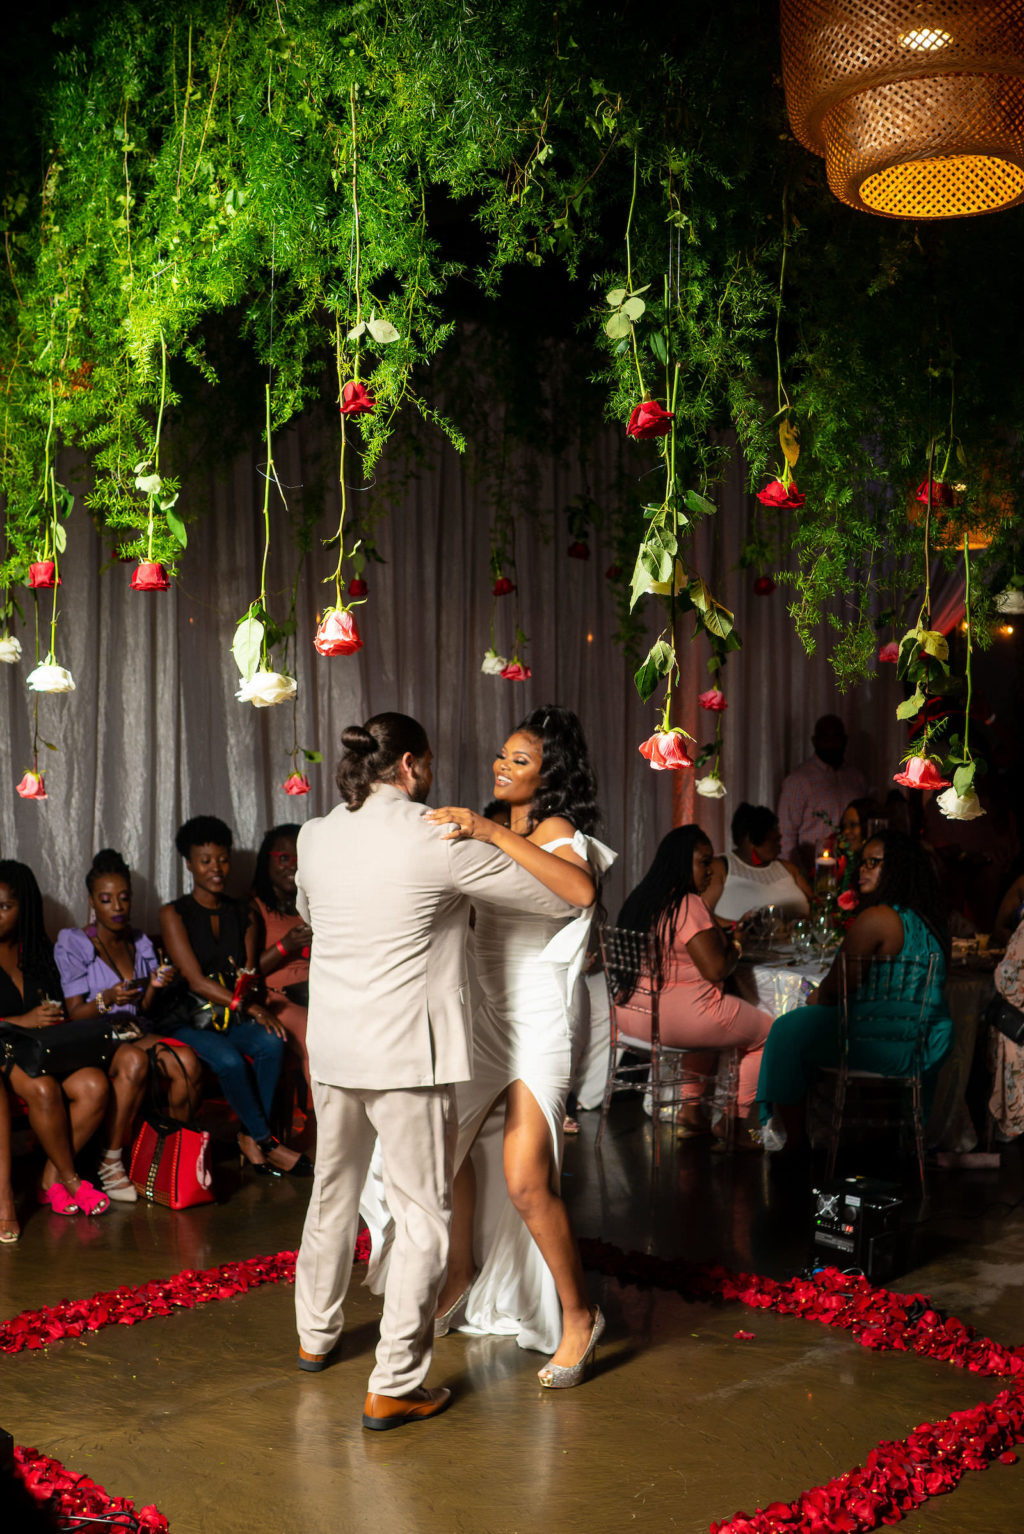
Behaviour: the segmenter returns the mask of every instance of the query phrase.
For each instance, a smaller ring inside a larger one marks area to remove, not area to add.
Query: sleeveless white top
[[[789,871],[779,859],[762,867],[755,867],[746,863],[734,853],[726,853],[727,875],[721,895],[715,909],[715,916],[728,921],[737,921],[752,910],[775,905],[781,914],[792,917],[808,915],[809,908],[807,900]]]

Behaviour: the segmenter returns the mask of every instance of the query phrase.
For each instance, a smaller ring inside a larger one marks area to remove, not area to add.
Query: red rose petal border
[[[49,1504],[58,1517],[71,1521],[85,1518],[111,1521],[118,1528],[137,1528],[151,1534],[167,1534],[168,1520],[153,1504],[137,1510],[130,1499],[109,1496],[104,1488],[86,1476],[71,1473],[58,1461],[41,1453],[37,1449],[14,1446],[15,1469],[36,1501]]]

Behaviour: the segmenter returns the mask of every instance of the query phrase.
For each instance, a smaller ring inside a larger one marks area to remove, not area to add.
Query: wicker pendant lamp
[[[988,0],[984,3],[931,0],[781,0],[783,74],[789,118],[797,139],[825,159],[828,184],[838,199],[860,210],[891,217],[926,219],[971,216],[1024,203],[1024,0]]]

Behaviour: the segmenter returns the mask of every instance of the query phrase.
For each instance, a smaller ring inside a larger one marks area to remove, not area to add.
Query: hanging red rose
[[[519,661],[515,660],[502,669],[500,674],[502,678],[512,681],[522,681],[532,678],[532,672],[530,668]]]
[[[161,564],[156,562],[141,562],[133,573],[131,584],[131,589],[138,591],[163,591],[169,589],[170,582]]]
[[[776,588],[776,583],[771,577],[762,575],[756,579],[753,586],[753,590],[756,595],[763,596],[770,595]]]
[[[372,413],[375,409],[376,401],[361,382],[353,380],[343,386],[340,413],[344,415],[358,415]]]
[[[26,799],[43,800],[48,798],[45,788],[43,776],[36,771],[27,771],[20,782],[16,786],[16,791],[19,796]]]
[[[676,731],[663,732],[658,731],[638,747],[639,753],[649,761],[652,768],[659,771],[681,769],[693,767],[694,763],[689,757],[683,744],[681,734]]]
[[[609,566],[605,572],[605,578],[609,581],[614,581],[620,578],[622,574],[622,566],[616,562]]]
[[[50,589],[63,582],[58,576],[55,580],[55,562],[50,559],[29,564],[29,586],[38,589]]]
[[[852,889],[847,889],[838,895],[837,899],[837,903],[840,909],[847,912],[851,912],[855,910],[859,902],[857,893]]]
[[[325,614],[318,628],[315,639],[315,647],[320,654],[326,656],[346,655],[354,653],[364,646],[359,634],[354,614],[343,609],[335,609]]]
[[[764,505],[778,509],[800,509],[805,503],[805,496],[799,492],[795,481],[791,481],[788,485],[776,479],[757,492],[757,499]]]
[[[366,597],[368,591],[368,586],[365,580],[359,577],[356,577],[348,582],[348,592],[351,597],[356,598]]]
[[[706,710],[717,712],[723,712],[728,706],[725,696],[718,688],[707,690],[698,696],[698,702],[700,707]]]
[[[631,414],[626,429],[627,434],[637,440],[667,436],[671,432],[674,415],[664,410],[657,401],[649,400],[636,405]]]
[[[890,641],[879,650],[877,658],[880,663],[897,663],[899,658],[899,644],[895,641]]]
[[[931,502],[933,507],[955,507],[957,503],[957,495],[953,486],[945,482],[933,480],[931,484]],[[924,505],[928,505],[929,495],[929,482],[927,477],[918,487],[914,497],[915,501]]]
[[[893,781],[901,785],[922,790],[936,790],[950,787],[950,780],[945,779],[930,757],[914,756],[907,761],[905,770],[894,775]]]
[[[568,556],[575,559],[584,561],[589,560],[591,556],[591,552],[589,544],[583,540],[576,540],[569,545],[568,551]]]
[[[311,791],[311,786],[305,775],[295,771],[287,778],[281,786],[286,794],[293,796],[301,796],[307,794]]]
[[[516,589],[515,584],[507,577],[502,575],[496,578],[492,587],[492,594],[496,597],[513,593]]]

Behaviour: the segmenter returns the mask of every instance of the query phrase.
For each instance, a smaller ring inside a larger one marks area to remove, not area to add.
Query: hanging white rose
[[[292,700],[297,693],[297,683],[295,679],[282,673],[261,670],[254,673],[250,679],[243,682],[235,696],[238,701],[250,702],[257,708],[267,707]]]
[[[15,664],[20,660],[22,653],[22,648],[18,637],[6,634],[0,637],[0,662],[8,664]]]
[[[698,795],[712,799],[720,799],[725,797],[727,793],[726,787],[719,777],[713,775],[709,775],[697,781],[695,787]]]
[[[986,813],[981,805],[973,788],[968,790],[967,794],[962,796],[957,794],[955,787],[950,787],[939,795],[936,802],[942,814],[948,819],[966,821],[978,818]]]
[[[486,675],[495,675],[500,676],[509,664],[507,658],[501,656],[493,649],[488,649],[485,653],[481,667],[481,672]]]
[[[69,670],[56,664],[50,656],[46,662],[36,666],[26,678],[26,685],[35,692],[64,693],[74,691],[76,685]]]

